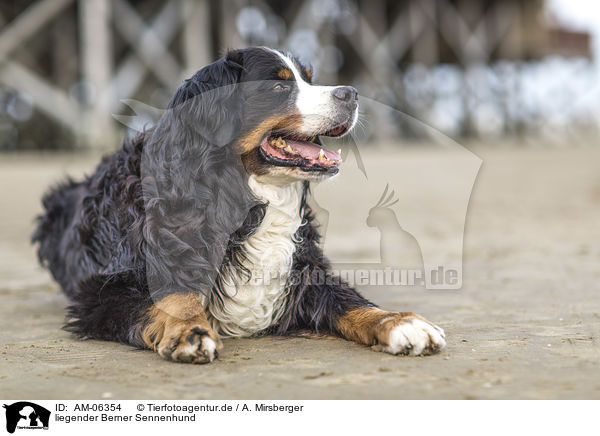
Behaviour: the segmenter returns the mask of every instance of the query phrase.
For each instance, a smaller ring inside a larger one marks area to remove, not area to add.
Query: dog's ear
[[[145,214],[143,227],[147,282],[152,298],[158,298],[172,292],[193,291],[207,295],[219,285],[220,276],[230,258],[235,260],[235,256],[227,253],[231,244],[241,245],[236,234],[242,226],[254,228],[254,220],[249,226],[247,219],[251,211],[260,203],[249,188],[248,177],[234,144],[241,123],[242,97],[238,86],[242,70],[244,50],[230,53],[218,61],[199,71],[178,90],[162,118],[148,135],[144,144],[140,173],[142,183]]]
[[[176,117],[184,118],[184,122],[195,129],[197,134],[201,135],[209,143],[220,146],[228,144],[233,140],[241,127],[242,119],[242,101],[239,84],[240,78],[243,68],[243,50],[235,50],[229,52],[226,56],[200,70],[184,82],[171,99],[168,108]]]

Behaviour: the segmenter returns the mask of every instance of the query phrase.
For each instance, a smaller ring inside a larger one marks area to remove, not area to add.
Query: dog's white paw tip
[[[202,347],[201,345],[202,352],[209,362],[211,362],[215,359],[216,355],[217,346],[215,342],[212,338],[205,336],[202,340]]]
[[[392,354],[408,354],[413,355],[432,354],[441,350],[446,346],[445,335],[443,329],[417,318],[408,318],[398,325],[392,328],[389,334],[388,345],[378,345],[376,349]]]

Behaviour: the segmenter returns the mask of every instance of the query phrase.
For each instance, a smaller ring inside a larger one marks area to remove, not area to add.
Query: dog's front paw
[[[418,315],[410,314],[397,314],[393,316],[384,318],[380,323],[376,336],[377,342],[372,348],[377,351],[381,351],[396,355],[396,354],[411,355],[422,355],[435,354],[441,350],[446,346],[445,335],[443,329],[431,323]]]
[[[156,348],[159,355],[166,359],[179,362],[203,364],[211,362],[218,357],[218,351],[223,348],[222,343],[218,336],[211,329],[199,325],[195,325],[187,323],[177,323],[174,325],[166,328],[162,338]]]

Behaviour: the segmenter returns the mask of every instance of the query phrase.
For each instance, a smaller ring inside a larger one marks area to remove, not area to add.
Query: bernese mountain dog
[[[116,341],[155,351],[165,359],[179,362],[206,363],[214,360],[223,346],[220,338],[291,334],[310,332],[334,335],[392,354],[419,355],[435,353],[446,346],[444,331],[415,313],[383,311],[333,274],[319,244],[319,235],[307,199],[310,184],[337,175],[341,160],[340,152],[323,148],[320,136],[341,137],[353,129],[358,113],[358,92],[350,86],[316,86],[311,83],[311,70],[289,54],[261,46],[229,51],[224,57],[198,71],[177,90],[160,121],[152,128],[123,143],[119,151],[104,158],[93,174],[82,181],[69,180],[50,190],[43,199],[44,210],[32,239],[39,244],[39,260],[48,268],[70,301],[65,328],[81,337]]]

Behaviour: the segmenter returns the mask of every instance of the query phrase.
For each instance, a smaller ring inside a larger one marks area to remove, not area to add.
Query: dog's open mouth
[[[341,159],[340,150],[334,151],[327,149],[320,145],[315,143],[317,137],[306,138],[283,134],[279,135],[275,133],[266,137],[261,141],[260,148],[261,153],[266,160],[278,166],[290,166],[297,167],[305,171],[313,171],[336,172],[341,164]],[[339,136],[346,132],[347,128],[347,124],[346,123],[326,132],[320,135],[333,137]]]

